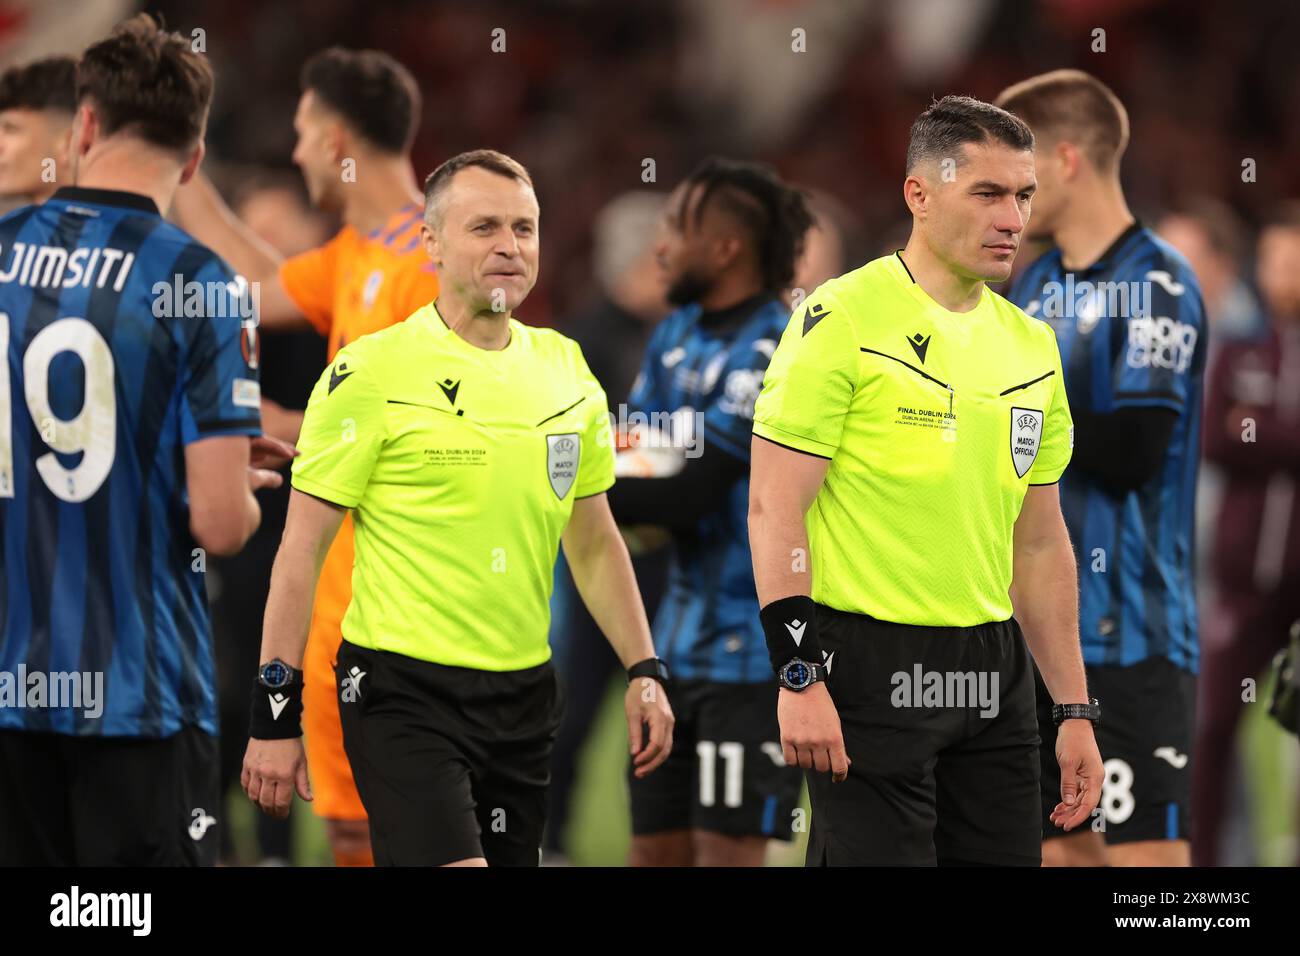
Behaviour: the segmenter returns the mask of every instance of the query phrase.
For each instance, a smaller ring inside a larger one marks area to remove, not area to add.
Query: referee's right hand
[[[258,805],[262,811],[276,819],[287,819],[295,788],[302,800],[311,801],[312,797],[305,754],[301,736],[278,740],[263,740],[250,738],[244,761],[241,777],[241,785],[252,802]]]
[[[833,773],[833,781],[838,782],[846,779],[851,762],[846,753],[838,712],[824,683],[819,682],[801,692],[780,688],[778,703],[778,718],[781,734],[781,743],[786,765]]]

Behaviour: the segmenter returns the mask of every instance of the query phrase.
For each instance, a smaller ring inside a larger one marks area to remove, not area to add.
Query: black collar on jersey
[[[901,255],[902,249],[896,250],[895,254],[901,264],[908,275],[910,280],[915,284],[915,280],[910,271],[905,261],[902,259]]]
[[[702,312],[699,318],[699,323],[702,327],[713,330],[736,324],[747,318],[762,305],[774,298],[768,291],[759,294],[727,308],[710,312]]]
[[[137,193],[119,190],[77,187],[60,187],[51,198],[57,200],[115,206],[120,206],[160,215],[159,209],[151,198]]]
[[[1090,264],[1083,268],[1073,271],[1077,274],[1089,273],[1105,266],[1109,261],[1129,239],[1144,228],[1142,222],[1135,218],[1133,222]],[[1062,270],[1066,272],[1064,265],[1062,260]]]

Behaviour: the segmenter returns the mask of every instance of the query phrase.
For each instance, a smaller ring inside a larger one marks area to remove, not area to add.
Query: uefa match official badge
[[[547,446],[547,475],[551,486],[558,498],[562,500],[566,497],[576,478],[580,459],[581,442],[578,433],[565,433],[546,436]]]
[[[1018,477],[1023,478],[1033,465],[1040,446],[1043,422],[1043,414],[1041,410],[1013,407],[1011,411],[1010,446],[1013,463]]]

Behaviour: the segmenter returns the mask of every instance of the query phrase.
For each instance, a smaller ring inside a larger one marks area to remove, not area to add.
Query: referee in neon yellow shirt
[[[342,349],[320,379],[306,409],[286,527],[272,576],[243,782],[249,797],[274,816],[287,813],[294,790],[311,799],[299,727],[302,658],[319,567],[347,509],[353,511],[356,543],[352,601],[346,614],[336,668],[345,748],[368,816],[377,865],[537,865],[545,815],[550,752],[563,708],[547,640],[552,574],[561,540],[579,592],[630,673],[626,707],[635,773],[644,776],[670,753],[673,717],[661,685],[668,673],[657,658],[629,558],[605,499],[615,475],[606,399],[575,342],[549,329],[529,328],[511,317],[537,280],[539,210],[528,172],[508,156],[481,149],[444,162],[426,181],[424,243],[440,274],[440,297],[398,325],[361,338]]]
[[[1059,507],[1057,483],[1071,456],[1072,427],[1054,333],[985,286],[1009,277],[1035,186],[1032,133],[1020,120],[985,102],[950,95],[932,105],[912,126],[903,194],[915,221],[907,248],[825,283],[799,306],[773,355],[755,411],[749,530],[762,620],[782,688],[777,706],[785,760],[808,771],[812,811],[808,864],[1040,864],[1038,729],[1029,645],[1056,702],[1062,799],[1051,821],[1068,829],[1089,823],[1104,775],[1092,728],[1100,707],[1088,697],[1079,641],[1074,557]]]

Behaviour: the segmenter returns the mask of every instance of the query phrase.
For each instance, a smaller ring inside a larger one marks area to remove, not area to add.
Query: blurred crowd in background
[[[764,160],[812,194],[819,221],[795,285],[809,292],[821,281],[904,244],[910,224],[901,200],[904,152],[910,122],[935,96],[963,92],[988,100],[1012,82],[1059,66],[1084,68],[1111,86],[1128,108],[1133,136],[1121,168],[1131,208],[1188,256],[1200,280],[1211,324],[1212,363],[1226,342],[1252,342],[1286,328],[1279,380],[1300,377],[1300,227],[1270,235],[1264,228],[1300,190],[1300,64],[1294,54],[1300,4],[1190,0],[535,0],[383,0],[161,0],[143,5],[186,36],[198,29],[218,77],[204,165],[242,217],[285,255],[328,239],[339,225],[311,209],[290,159],[299,70],[309,54],[333,44],[384,49],[405,64],[419,80],[425,109],[412,154],[420,177],[456,152],[481,146],[505,151],[529,167],[541,202],[542,269],[520,319],[559,328],[578,338],[613,407],[625,400],[651,328],[667,311],[652,249],[667,191],[709,153]],[[1198,863],[1294,862],[1297,767],[1294,740],[1264,746],[1267,772],[1239,773],[1232,753],[1238,714],[1216,712],[1201,736],[1221,785],[1204,808],[1215,816],[1215,838],[1197,851]],[[246,722],[246,675],[254,670],[267,578],[284,517],[282,499],[242,557],[221,564],[212,578],[219,664],[234,688],[228,720]],[[556,754],[552,853],[563,853],[578,752],[617,666],[607,646],[592,636],[561,585],[554,629],[557,659],[571,676],[570,713]],[[1221,580],[1212,552],[1219,505],[1233,485],[1300,479],[1300,451],[1274,458],[1267,474],[1239,473],[1241,463],[1219,455],[1204,468],[1201,492],[1202,642],[1214,638],[1216,587],[1258,588],[1264,584]],[[311,333],[263,338],[264,394],[299,408],[324,363],[324,342]],[[55,28],[50,4],[14,4],[32,27],[0,50],[5,65],[49,53],[77,52],[77,37]],[[1296,501],[1270,594],[1300,586]],[[1271,836],[1247,828],[1260,803],[1250,788],[1267,787],[1286,812]],[[128,0],[107,0],[81,27],[97,32],[139,7]],[[289,859],[287,826],[263,821],[261,854]],[[236,777],[246,736],[223,727],[226,773]],[[663,574],[659,561],[641,559],[642,586],[652,606]]]

